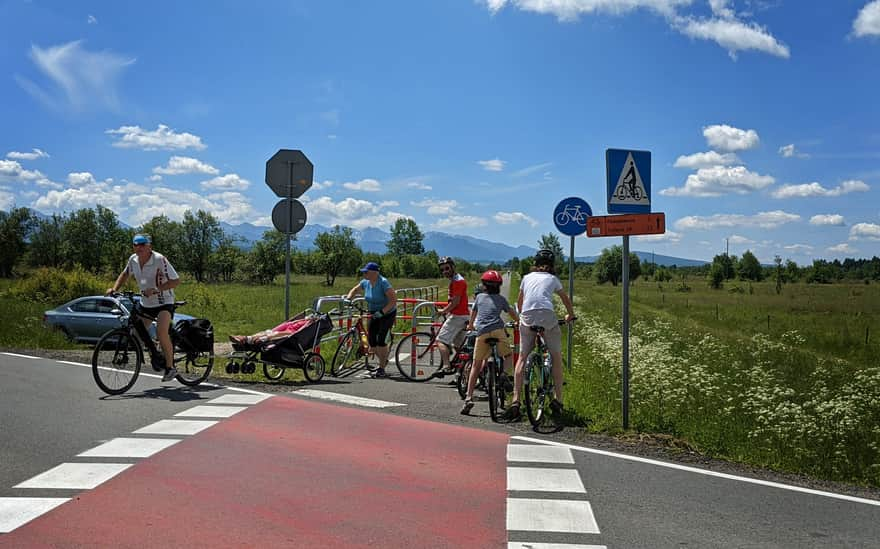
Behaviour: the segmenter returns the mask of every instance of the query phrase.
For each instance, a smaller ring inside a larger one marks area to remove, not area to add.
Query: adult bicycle
[[[102,336],[96,344],[92,357],[92,371],[95,382],[101,390],[110,395],[119,395],[129,390],[136,382],[144,362],[144,348],[149,354],[152,367],[157,372],[165,371],[165,358],[163,352],[152,338],[142,319],[156,321],[155,317],[144,312],[135,292],[128,291],[114,294],[114,297],[124,297],[135,304],[123,326],[109,331]],[[214,357],[213,346],[213,332],[210,336],[210,343],[203,345],[195,345],[182,334],[182,321],[169,329],[173,348],[173,366],[177,368],[176,380],[187,386],[196,386],[208,378],[212,370]],[[175,301],[174,308],[185,305],[187,301]]]
[[[410,381],[423,382],[448,375],[441,370],[442,364],[440,348],[443,344],[436,339],[440,332],[432,325],[430,331],[421,331],[408,334],[402,338],[395,348],[394,355],[395,363],[402,376]],[[456,382],[463,399],[469,372],[472,363],[473,337],[468,335],[460,348],[452,350],[449,358],[451,367],[458,376]],[[460,388],[462,377],[464,381],[464,389]]]
[[[341,335],[338,340],[338,345],[331,363],[331,375],[338,377],[362,364],[363,368],[369,369],[370,349],[366,322],[370,316],[362,300],[352,301],[344,300],[342,305],[353,311],[357,311],[357,315],[353,315],[356,319],[348,331]],[[393,339],[393,333],[389,329],[387,343],[390,348]]]
[[[530,330],[535,333],[536,341],[533,349],[527,358],[524,367],[524,402],[529,421],[534,427],[538,427],[551,409],[555,394],[555,384],[552,371],[552,358],[544,337],[544,326],[529,326]],[[566,324],[565,320],[559,318],[558,322],[560,326]]]

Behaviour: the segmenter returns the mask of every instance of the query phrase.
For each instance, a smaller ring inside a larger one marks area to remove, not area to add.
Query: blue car
[[[48,328],[60,330],[70,339],[77,342],[94,343],[104,334],[110,330],[124,325],[134,305],[128,298],[117,298],[106,296],[86,296],[75,299],[56,308],[44,312],[43,323]],[[195,318],[190,315],[175,313],[172,321],[172,325],[181,320]],[[156,325],[154,321],[149,330],[152,337],[156,338]]]

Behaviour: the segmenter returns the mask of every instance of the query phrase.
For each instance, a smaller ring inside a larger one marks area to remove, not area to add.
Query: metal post
[[[574,258],[575,250],[575,237],[570,235],[569,275],[569,298],[573,305],[574,301],[573,295],[574,283],[574,268],[575,262]],[[567,354],[567,368],[570,373],[572,369],[572,351],[573,325],[569,322],[568,327]]]
[[[291,254],[290,235],[289,232],[286,236],[286,262],[285,293],[285,320],[290,319],[290,271],[291,267],[290,262]]]
[[[623,320],[622,335],[622,400],[623,430],[629,429],[629,315],[629,235],[623,237],[622,276],[622,296],[622,316]]]

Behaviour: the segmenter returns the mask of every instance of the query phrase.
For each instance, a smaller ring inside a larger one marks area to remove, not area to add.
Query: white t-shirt
[[[564,288],[556,275],[547,272],[539,271],[535,271],[525,275],[521,280],[520,291],[523,296],[523,300],[522,309],[520,313],[532,310],[554,310],[553,296],[556,292],[560,291]]]
[[[141,291],[157,287],[168,280],[174,280],[180,278],[168,260],[160,253],[153,251],[150,257],[142,269],[139,264],[137,254],[132,254],[129,259],[125,270],[130,276],[135,278]],[[142,297],[141,304],[145,307],[156,307],[168,304],[173,304],[175,300],[173,290],[169,289],[148,297]]]

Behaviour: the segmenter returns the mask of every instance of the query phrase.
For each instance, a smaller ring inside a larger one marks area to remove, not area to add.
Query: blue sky
[[[0,209],[27,206],[48,214],[104,204],[133,226],[160,214],[179,220],[187,209],[209,211],[224,222],[269,225],[277,198],[264,183],[265,161],[280,148],[302,149],[315,165],[315,185],[302,197],[311,223],[388,228],[398,216],[412,217],[421,228],[533,246],[540,235],[556,231],[552,218],[554,206],[569,195],[586,199],[597,216],[607,212],[605,149],[644,149],[652,152],[651,210],[666,213],[666,235],[633,238],[632,249],[707,261],[726,248],[739,256],[748,248],[767,264],[777,255],[804,264],[816,259],[880,256],[880,0],[473,0],[137,2],[0,0]],[[576,255],[593,255],[621,239],[578,237]]]

